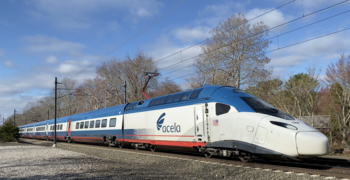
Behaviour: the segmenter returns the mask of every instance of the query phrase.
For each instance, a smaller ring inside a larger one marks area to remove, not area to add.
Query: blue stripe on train
[[[112,136],[122,136],[122,130],[114,129],[112,130],[96,130],[80,131],[71,131],[71,137],[95,137]]]

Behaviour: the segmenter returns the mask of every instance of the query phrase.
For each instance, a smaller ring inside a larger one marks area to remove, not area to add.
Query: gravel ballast
[[[302,175],[298,175],[294,173],[290,174],[283,172],[266,171],[262,169],[258,169],[208,163],[186,159],[173,158],[156,155],[142,154],[135,152],[129,152],[103,149],[98,147],[94,148],[88,148],[85,146],[71,145],[60,143],[57,148],[20,144],[15,144],[0,145],[0,179],[292,179],[298,179],[302,180],[307,179],[325,179],[325,177],[312,177],[308,174]]]

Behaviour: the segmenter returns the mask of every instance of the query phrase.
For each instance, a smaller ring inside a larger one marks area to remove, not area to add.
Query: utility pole
[[[56,140],[56,129],[57,125],[56,127],[57,117],[57,84],[62,84],[58,82],[57,81],[57,77],[55,77],[55,106],[54,121],[54,142],[53,147],[57,147]]]
[[[127,86],[126,82],[125,80],[124,89],[124,104],[126,104],[126,100]]]
[[[14,127],[15,125],[15,120],[16,110],[14,108]]]
[[[48,121],[49,119],[49,108],[48,110]]]

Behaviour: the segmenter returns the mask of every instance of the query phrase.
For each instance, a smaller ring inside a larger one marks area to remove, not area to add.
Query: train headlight
[[[275,121],[270,121],[270,123],[278,126],[293,130],[298,130],[298,128],[292,125],[286,123]]]

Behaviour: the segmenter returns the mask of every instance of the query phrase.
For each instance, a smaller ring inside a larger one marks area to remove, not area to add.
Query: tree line
[[[339,60],[330,63],[327,68],[325,78],[320,78],[321,70],[315,66],[306,67],[305,72],[292,75],[286,80],[272,76],[273,68],[266,67],[271,59],[264,54],[271,43],[268,39],[268,26],[261,22],[249,23],[243,14],[239,13],[230,17],[224,22],[219,24],[209,32],[213,38],[208,38],[206,42],[200,46],[202,52],[196,59],[194,65],[195,74],[185,79],[189,87],[194,88],[200,87],[205,84],[233,86],[244,90],[262,99],[277,108],[297,118],[304,116],[331,115],[332,128],[327,133],[332,143],[337,143],[349,147],[348,135],[350,130],[350,56],[341,55]],[[150,55],[138,50],[133,56],[129,55],[122,58],[115,57],[101,63],[96,67],[96,77],[92,79],[86,79],[82,84],[78,84],[76,80],[67,78],[61,80],[58,92],[58,117],[66,116],[113,106],[124,104],[124,81],[127,81],[127,101],[131,102],[145,99],[141,93],[141,89],[145,82],[144,72],[158,72],[157,66]],[[18,125],[52,119],[54,114],[54,92],[52,89],[47,96],[37,101],[28,103],[21,114],[16,115],[16,121]],[[184,90],[176,83],[168,79],[162,80],[152,78],[146,90],[150,97],[154,97],[177,92]],[[12,120],[13,116],[7,119]]]

